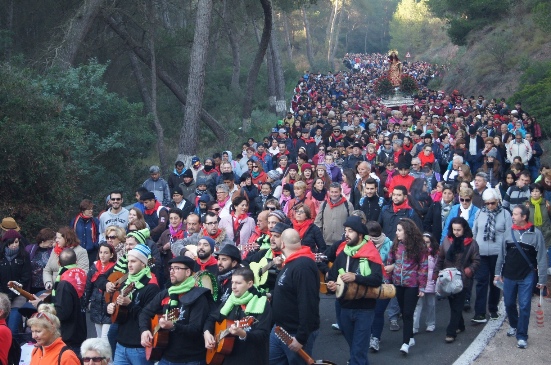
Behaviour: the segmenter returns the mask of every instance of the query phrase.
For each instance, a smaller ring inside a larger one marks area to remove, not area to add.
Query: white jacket
[[[522,160],[523,164],[527,165],[532,156],[532,149],[528,141],[523,139],[522,143],[517,143],[514,138],[507,146],[507,157],[510,162],[513,162],[514,157],[519,156]]]

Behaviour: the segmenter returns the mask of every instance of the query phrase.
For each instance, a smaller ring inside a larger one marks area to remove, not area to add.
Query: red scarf
[[[521,227],[515,224],[512,225],[512,229],[517,230],[528,230],[533,224],[531,222],[527,222],[524,226]]]
[[[217,265],[217,260],[212,254],[211,256],[207,262],[203,263],[202,263],[198,257],[196,260],[197,263],[200,267],[200,271],[204,271],[205,270],[207,266]]]
[[[156,199],[154,208],[150,209],[145,209],[145,213],[146,215],[150,215],[154,214],[161,205],[160,201],[159,203]]]
[[[91,282],[95,282],[99,276],[103,274],[112,268],[115,264],[115,262],[108,262],[104,267],[102,264],[100,260],[97,260],[95,264],[97,270],[96,271],[93,275],[91,279]]]
[[[285,266],[285,265],[294,260],[301,257],[306,257],[314,261],[315,261],[315,256],[312,252],[309,246],[302,246],[299,250],[293,253],[286,258],[283,265]]]
[[[366,258],[371,261],[380,265],[383,265],[383,263],[379,252],[371,240],[369,240],[352,258]],[[346,245],[346,240],[339,245],[337,249],[336,255],[338,256],[341,251],[343,251]]]
[[[74,230],[76,231],[77,224],[79,220],[80,219],[87,220],[91,219],[91,226],[92,242],[96,242],[97,240],[98,228],[93,217],[86,217],[82,214],[84,213],[79,213],[76,217],[74,222],[73,229]]]
[[[332,203],[331,199],[327,199],[327,202],[331,209],[332,209],[340,205],[345,203],[347,200],[346,198],[341,196],[341,199],[334,204]]]
[[[404,209],[411,209],[411,207],[409,205],[407,200],[404,201],[404,202],[398,205],[397,205],[393,203],[393,207],[394,213],[396,213],[401,210]]]
[[[471,244],[473,240],[473,238],[471,237],[467,237],[466,239],[465,237],[463,242],[464,246],[467,246]],[[447,237],[449,241],[453,243],[454,237],[449,237],[449,236]]]
[[[204,230],[203,228],[203,236],[207,236],[215,240],[219,237],[218,236],[222,233],[222,229],[218,229],[217,233],[214,235],[210,235],[205,228]]]
[[[55,254],[59,256],[65,247],[61,247],[56,243],[54,246],[54,250]]]
[[[234,231],[238,231],[236,230],[238,229],[240,224],[245,221],[246,218],[248,218],[248,213],[242,214],[236,217],[235,212],[232,212],[231,214],[232,218],[233,226]]]
[[[304,236],[309,227],[313,224],[314,220],[312,219],[306,219],[305,221],[301,222],[299,222],[295,220],[293,220],[293,227],[299,234],[301,240]]]
[[[401,149],[398,151],[394,152],[394,160],[395,164],[397,164],[400,156],[402,153],[402,149]]]
[[[366,154],[366,158],[369,162],[370,161],[374,160],[377,156],[377,154],[375,153],[368,153]]]

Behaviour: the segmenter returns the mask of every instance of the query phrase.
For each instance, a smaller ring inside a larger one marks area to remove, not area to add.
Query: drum
[[[338,276],[336,284],[337,284],[336,295],[337,298],[343,298],[346,300],[352,300],[364,298],[381,299],[389,299],[394,297],[396,290],[393,284],[383,284],[379,287],[369,287],[363,286],[353,282],[347,283],[343,282],[340,276]]]
[[[215,276],[207,270],[203,270],[195,273],[193,277],[195,280],[197,288],[198,287],[210,289],[212,295],[214,300],[216,301],[218,297],[218,282]]]

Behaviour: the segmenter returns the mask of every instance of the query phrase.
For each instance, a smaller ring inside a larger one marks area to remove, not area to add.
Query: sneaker
[[[405,343],[401,346],[400,351],[403,353],[401,354],[407,355],[409,351],[409,345]]]
[[[409,347],[415,346],[416,343],[414,338],[410,338],[409,345]]]
[[[375,337],[371,337],[370,341],[370,345],[369,347],[373,352],[377,352],[379,351],[379,347],[380,341],[379,339]]]
[[[467,312],[471,310],[470,300],[468,299],[466,299],[464,303],[464,305],[463,310]]]
[[[497,312],[490,312],[490,320],[495,320],[499,319],[499,316]]]
[[[517,347],[521,349],[526,349],[527,347],[527,341],[525,340],[518,340],[517,343]]]
[[[390,331],[399,331],[400,329],[400,325],[399,325],[397,320],[391,320],[390,323]]]
[[[445,338],[445,342],[447,343],[451,343],[455,341],[455,337],[451,336],[446,336]]]
[[[433,332],[435,329],[435,325],[429,325],[428,327],[427,325],[426,332]]]
[[[419,331],[417,328],[413,328],[413,334],[417,334]]]
[[[332,329],[335,330],[339,331],[340,329],[339,325],[337,324],[339,323],[333,323],[331,326]]]
[[[486,316],[482,314],[477,314],[479,315],[475,315],[471,320],[472,322],[479,323],[486,323],[487,321]]]
[[[507,332],[507,336],[509,337],[513,337],[516,336],[517,331],[516,328],[510,328]]]

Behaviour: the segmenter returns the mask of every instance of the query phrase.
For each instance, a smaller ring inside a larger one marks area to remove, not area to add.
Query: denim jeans
[[[419,289],[418,287],[410,287],[396,286],[396,297],[402,313],[403,325],[403,343],[408,345],[410,338],[414,338],[413,331],[413,317],[416,306],[417,305]]]
[[[500,289],[493,285],[493,279],[495,275],[495,268],[498,255],[480,256],[480,257],[480,264],[477,270],[475,271],[476,287],[475,315],[486,315],[487,302],[488,300],[488,308],[490,312],[497,312],[500,295]],[[488,286],[489,288],[489,299],[488,296]]]
[[[113,360],[114,360],[116,353],[117,338],[118,334],[118,330],[119,324],[115,322],[116,323],[112,323],[108,330],[107,334],[107,338],[110,346],[112,350],[112,354],[114,355]]]
[[[531,310],[531,305],[532,289],[535,273],[532,272],[521,280],[512,280],[505,277],[503,280],[504,282],[503,294],[505,307],[509,322],[511,327],[517,329],[517,333],[516,336],[517,340],[528,340],[528,332],[529,321]],[[517,295],[518,297],[518,310],[517,307]]]
[[[270,333],[269,356],[269,365],[304,365],[304,361],[297,353],[293,351],[275,335],[275,326]],[[310,334],[306,344],[303,348],[304,351],[311,356],[315,340],[319,333],[319,329]],[[293,336],[296,334],[291,334],[289,335]]]
[[[162,359],[156,364],[159,365],[205,365],[206,363],[206,361],[201,361],[183,362],[172,362]]]
[[[341,325],[340,320],[341,307],[340,306],[339,299],[335,300],[335,311],[337,324],[339,327],[339,329]]]
[[[122,346],[120,343],[117,343],[113,365],[153,365],[154,362],[146,360],[145,348],[130,348]]]
[[[551,248],[550,246],[547,250],[548,262],[548,268],[551,268]],[[549,288],[548,289],[549,291]]]
[[[389,320],[398,320],[401,310],[398,301],[396,297],[395,297],[391,299],[389,305],[388,303],[387,313]]]
[[[377,299],[375,308],[374,313],[374,317],[371,330],[371,335],[376,338],[381,339],[381,337],[384,325],[384,313],[392,299]],[[390,308],[389,311],[390,313]]]
[[[19,308],[12,308],[9,314],[8,318],[6,322],[8,327],[11,331],[13,336],[17,338],[18,338],[18,334],[22,331],[20,330],[22,323],[22,316],[19,312]]]
[[[450,309],[450,320],[447,327],[446,332],[446,336],[456,338],[456,330],[465,330],[465,325],[463,315],[463,308],[466,296],[467,290],[465,287],[461,292],[450,296],[448,298]]]
[[[369,363],[366,349],[369,347],[371,328],[374,316],[374,310],[360,309],[351,309],[341,308],[341,317],[340,321],[341,325],[341,330],[350,348],[350,356],[349,365],[368,365]]]

